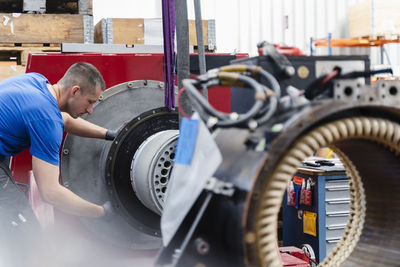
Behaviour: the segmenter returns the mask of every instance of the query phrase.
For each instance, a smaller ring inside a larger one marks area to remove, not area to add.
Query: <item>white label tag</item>
[[[186,165],[175,163],[171,175],[167,190],[163,213],[161,219],[161,228],[163,239],[163,245],[167,246],[176,232],[189,211],[201,193],[207,180],[213,175],[222,161],[222,156],[211,134],[196,112],[191,119],[198,119],[198,131],[193,154],[190,165]]]

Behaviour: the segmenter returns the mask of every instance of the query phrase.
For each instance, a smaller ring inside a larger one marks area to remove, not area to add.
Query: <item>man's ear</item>
[[[71,90],[71,94],[74,96],[80,91],[80,86],[78,85],[74,85],[76,86],[73,86]]]

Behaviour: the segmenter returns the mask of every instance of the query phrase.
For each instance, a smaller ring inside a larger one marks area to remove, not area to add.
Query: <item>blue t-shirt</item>
[[[61,145],[64,126],[61,113],[57,102],[48,89],[46,85],[48,81],[45,77],[37,73],[28,73],[7,79],[0,83],[0,155],[9,156],[15,155],[30,147],[30,153],[36,157],[54,165],[59,165],[59,150]]]

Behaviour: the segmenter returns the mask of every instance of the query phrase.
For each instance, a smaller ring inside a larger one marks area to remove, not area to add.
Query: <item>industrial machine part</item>
[[[203,192],[192,207],[174,237],[161,251],[157,260],[157,265],[188,266],[194,265],[217,266],[281,266],[277,248],[277,219],[285,190],[289,181],[303,161],[321,147],[331,147],[344,164],[349,181],[351,205],[349,218],[343,236],[328,256],[321,262],[321,266],[358,265],[378,264],[384,266],[396,266],[400,259],[399,208],[399,196],[400,182],[399,177],[400,108],[400,81],[385,81],[370,85],[336,79],[331,89],[332,93],[310,101],[297,101],[300,105],[290,105],[284,109],[276,109],[272,117],[255,130],[249,123],[233,123],[240,115],[221,115],[199,100],[199,95],[188,89],[190,96],[202,118],[211,129],[219,128],[214,135],[223,157],[223,162],[213,176],[217,180],[233,186],[235,193],[231,196],[203,186]],[[186,81],[186,85],[198,88],[204,83],[212,86],[228,80],[220,68],[219,74],[214,72],[193,81]],[[199,239],[207,243],[207,254],[199,253],[197,246]],[[260,115],[259,111],[246,118],[246,122]],[[238,74],[229,80],[243,81]],[[220,128],[218,124],[223,127],[228,123],[236,128]],[[295,98],[305,98],[300,93]]]
[[[283,109],[278,109],[268,123],[257,129],[237,128],[220,129],[214,133],[216,141],[223,155],[223,162],[214,176],[218,183],[233,186],[233,195],[211,188],[205,190],[191,210],[170,246],[162,250],[159,259],[168,260],[172,254],[176,263],[200,263],[223,266],[254,265],[269,266],[280,265],[276,248],[276,236],[277,216],[287,182],[303,159],[322,146],[330,146],[341,157],[350,178],[351,198],[351,212],[344,236],[337,247],[325,260],[326,265],[355,264],[360,265],[372,262],[383,265],[396,265],[399,259],[398,203],[399,199],[397,192],[399,188],[398,174],[399,114],[399,82],[387,81],[371,86],[349,80],[336,82],[332,98],[318,99],[311,101],[292,101]],[[118,215],[111,223],[111,229],[100,221],[88,220],[83,221],[87,228],[111,243],[142,249],[159,247],[160,243],[159,232],[159,215],[148,207],[157,206],[150,194],[139,198],[133,188],[158,189],[152,184],[131,186],[136,176],[131,170],[132,159],[143,151],[138,150],[142,144],[151,147],[151,137],[160,132],[178,129],[177,115],[158,108],[163,105],[163,91],[156,81],[139,81],[119,85],[105,93],[89,120],[109,128],[117,128],[124,122],[129,122],[114,142],[107,143],[103,141],[67,136],[62,154],[61,170],[64,184],[85,198],[100,204],[107,200],[112,201]],[[172,142],[159,140],[161,147],[154,150],[157,156],[168,150]],[[301,99],[300,95],[293,89],[292,100]],[[143,176],[156,177],[149,173]]]
[[[74,63],[84,61],[95,65],[103,75],[108,89],[95,109],[95,113],[85,118],[115,130],[124,122],[128,122],[132,120],[132,124],[127,123],[128,131],[138,133],[128,138],[138,139],[138,143],[133,145],[139,148],[149,137],[162,131],[174,130],[178,128],[178,115],[173,112],[169,115],[163,110],[158,108],[164,106],[163,83],[157,82],[163,80],[163,54],[141,53],[32,53],[28,55],[27,72],[38,72],[47,77],[50,83],[54,84],[61,78],[67,68]],[[93,240],[92,251],[106,247],[108,251],[118,251],[121,246],[141,249],[159,247],[160,242],[159,215],[147,207],[152,204],[146,201],[145,196],[138,196],[145,191],[138,190],[138,194],[134,191],[131,179],[133,175],[130,169],[133,160],[124,161],[124,185],[118,184],[114,188],[126,188],[124,192],[118,192],[109,197],[109,192],[114,192],[111,186],[106,186],[104,177],[100,176],[100,158],[105,142],[101,141],[92,143],[88,139],[73,137],[68,134],[65,147],[61,154],[62,159],[61,170],[62,182],[72,190],[82,193],[82,197],[100,204],[104,201],[112,198],[120,218],[115,221],[110,222],[111,227],[89,220],[77,222],[77,218],[67,216],[59,212],[55,212],[55,227],[71,227],[87,240]],[[28,149],[22,153],[12,158],[11,169],[15,180],[19,183],[29,187],[32,167],[31,158]],[[210,93],[209,100],[212,105],[223,111],[230,111],[230,89],[226,87]],[[228,64],[230,60],[246,57],[246,54],[226,55],[220,54],[206,55],[207,67],[213,68]],[[147,199],[151,199],[151,192],[163,196],[156,189],[165,190],[164,178],[160,177],[160,187],[155,183],[147,185],[154,190],[150,191]],[[191,55],[191,73],[198,73],[198,55]],[[152,128],[149,121],[143,119],[151,117],[156,126],[153,130],[147,132],[146,128]],[[133,217],[128,214],[135,208],[139,209]],[[134,148],[128,158],[132,158],[138,149]],[[48,68],[48,64],[56,64],[58,68]],[[132,250],[126,250],[129,255],[133,258]],[[119,200],[123,195],[130,196],[125,199]],[[140,121],[133,127],[134,119]],[[125,83],[127,81],[137,81],[144,80],[140,82]],[[122,151],[120,146],[114,151]],[[171,120],[171,117],[174,113],[176,118]],[[111,96],[111,92],[120,92]],[[110,155],[117,159],[118,155]],[[114,170],[120,168],[116,164]],[[128,204],[120,205],[121,201]],[[165,149],[170,143],[165,143]],[[106,142],[110,147],[112,143]],[[141,183],[138,187],[146,185]],[[137,181],[143,179],[139,177]],[[102,154],[106,157],[107,153]],[[133,207],[130,211],[126,210]]]
[[[287,87],[293,86],[300,90],[304,90],[323,75],[330,74],[335,66],[341,67],[342,73],[347,73],[353,71],[360,71],[364,72],[370,69],[370,59],[366,56],[298,56],[300,55],[275,56],[276,52],[271,55],[265,55],[244,59],[233,60],[231,64],[242,64],[259,66],[273,75],[278,81],[281,87],[283,97],[287,92]],[[251,103],[252,97],[246,91],[238,89],[232,90],[232,108],[237,112],[241,112],[247,108]],[[360,77],[355,80],[361,85],[370,84],[370,77]],[[271,45],[265,46],[270,50],[276,49]],[[261,79],[260,82],[265,84],[267,82]],[[286,73],[294,73],[290,76]],[[282,60],[283,56],[287,60]]]
[[[137,150],[133,158],[131,168],[131,176],[132,186],[137,196],[145,206],[157,214],[161,215],[165,197],[166,188],[170,175],[173,163],[175,149],[179,132],[178,130],[167,130],[165,131],[158,132],[145,140]]]
[[[154,249],[160,247],[160,228],[159,224],[166,187],[168,183],[178,132],[178,116],[176,112],[171,112],[162,107],[164,98],[163,83],[156,81],[142,80],[123,83],[107,90],[102,94],[91,115],[86,117],[87,120],[110,129],[117,128],[125,123],[117,137],[113,142],[83,138],[67,135],[64,142],[61,161],[61,171],[63,184],[77,194],[92,202],[100,204],[110,199],[116,214],[110,222],[100,220],[82,219],[83,224],[90,230],[107,241],[117,245],[137,249]]]

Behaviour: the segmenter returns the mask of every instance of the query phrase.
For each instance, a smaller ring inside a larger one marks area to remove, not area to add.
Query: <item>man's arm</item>
[[[75,119],[73,118],[68,114],[62,111],[62,115],[64,123],[64,130],[68,133],[79,136],[84,137],[86,137],[104,139],[107,131],[108,130],[104,128],[89,122],[80,118]]]
[[[89,202],[81,198],[68,189],[59,184],[59,167],[46,162],[36,157],[32,156],[32,167],[34,175],[38,188],[43,199],[54,207],[67,213],[79,216],[93,217],[96,218],[103,216],[104,211],[103,207]]]

